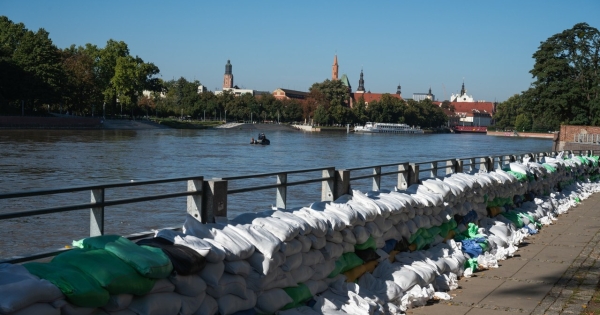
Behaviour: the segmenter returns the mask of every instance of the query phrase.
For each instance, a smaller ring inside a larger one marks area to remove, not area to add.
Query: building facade
[[[232,66],[230,62],[230,60],[228,60],[226,65],[225,66],[225,71],[223,83],[223,89],[230,89],[234,87],[234,80],[232,72]]]

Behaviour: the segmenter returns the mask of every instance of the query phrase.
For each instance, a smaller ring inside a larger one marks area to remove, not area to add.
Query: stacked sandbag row
[[[48,264],[24,264],[30,273],[20,270],[25,275],[12,279],[0,277],[0,294],[16,283],[31,287],[27,292],[49,291],[36,298],[22,293],[10,303],[0,305],[0,314],[13,314],[34,308],[38,314],[250,314],[258,313],[307,314],[311,312],[328,313],[397,313],[435,298],[450,298],[444,292],[455,288],[457,279],[483,268],[497,267],[497,261],[512,255],[524,237],[537,231],[542,224],[551,224],[557,215],[598,190],[599,186],[588,181],[598,174],[597,158],[579,158],[563,159],[559,157],[539,163],[512,163],[505,169],[487,173],[453,174],[442,179],[426,180],[403,191],[354,192],[333,202],[320,202],[304,208],[243,214],[224,224],[202,224],[188,215],[182,232],[159,230],[155,238],[134,244],[125,239],[112,236],[85,239],[73,245],[82,248],[61,254]],[[48,280],[61,290],[45,289],[49,284],[39,278]]]

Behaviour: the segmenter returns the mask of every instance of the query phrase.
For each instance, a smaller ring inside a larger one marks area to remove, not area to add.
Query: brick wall
[[[560,133],[558,145],[556,149],[559,151],[566,150],[596,150],[600,149],[600,145],[596,144],[586,144],[574,143],[575,135],[584,134],[600,134],[600,127],[594,126],[584,126],[562,125],[560,129]]]

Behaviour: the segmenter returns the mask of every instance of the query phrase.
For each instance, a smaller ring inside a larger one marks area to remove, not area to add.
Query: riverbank
[[[504,131],[487,131],[487,135],[490,136],[516,137],[528,138],[532,138],[553,139],[555,134],[556,133],[542,133],[524,132]]]

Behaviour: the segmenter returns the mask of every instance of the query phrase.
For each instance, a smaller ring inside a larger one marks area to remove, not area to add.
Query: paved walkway
[[[566,214],[560,215],[554,225],[543,227],[539,234],[528,237],[513,257],[499,263],[500,268],[476,272],[472,278],[462,278],[459,282],[459,289],[449,292],[453,300],[408,310],[407,314],[467,314],[472,315],[489,314],[493,315],[510,313],[521,314],[581,314],[593,295],[600,278],[600,193],[596,193]]]

